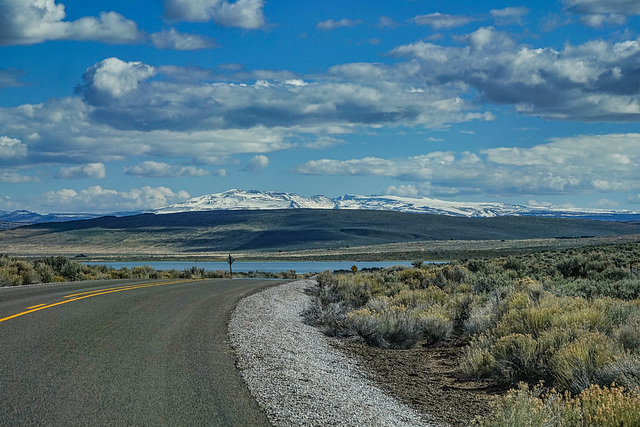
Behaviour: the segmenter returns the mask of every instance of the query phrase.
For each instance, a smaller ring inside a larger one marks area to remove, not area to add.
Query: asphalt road
[[[43,285],[15,288],[0,288],[0,425],[78,425],[261,426],[270,424],[248,391],[235,365],[235,357],[228,342],[227,327],[230,314],[238,300],[274,283],[270,281],[236,279],[232,280],[215,280],[109,281]]]

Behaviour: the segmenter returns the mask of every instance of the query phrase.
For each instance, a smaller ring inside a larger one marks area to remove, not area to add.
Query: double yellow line
[[[78,293],[65,296],[65,300],[50,304],[41,304],[33,306],[27,308],[27,310],[4,318],[0,318],[0,323],[12,319],[41,310],[53,307],[91,297],[124,291],[149,287],[161,286],[174,284],[191,282],[200,279],[185,279],[168,282],[160,282],[141,284],[128,285]]]

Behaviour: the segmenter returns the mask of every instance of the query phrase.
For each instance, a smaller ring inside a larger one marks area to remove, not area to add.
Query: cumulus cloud
[[[115,12],[101,12],[98,18],[92,17],[83,17],[75,21],[66,21],[65,7],[54,0],[5,0],[0,3],[0,45],[26,45],[40,43],[49,40],[89,40],[110,43],[136,43],[144,39],[144,35],[138,28],[136,23]]]
[[[18,158],[24,158],[27,154],[27,146],[17,139],[4,136],[0,136],[0,160],[10,160]]]
[[[428,26],[437,31],[440,30],[463,26],[477,20],[477,18],[461,15],[453,15],[438,13],[431,13],[433,14],[420,15],[413,18],[412,21],[418,25],[424,26]]]
[[[454,90],[445,86],[430,85],[427,92],[425,83],[410,74],[411,70],[378,64],[354,64],[330,69],[331,79],[307,82],[283,73],[258,73],[275,79],[238,83],[179,81],[162,81],[150,78],[162,72],[166,78],[178,74],[176,67],[155,68],[138,62],[126,62],[110,57],[90,68],[84,75],[85,83],[78,91],[93,108],[91,114],[93,119],[119,129],[154,130],[165,129],[194,131],[200,129],[248,129],[261,126],[273,129],[299,127],[331,128],[342,126],[398,124],[409,125],[436,126],[446,123],[474,120],[491,120],[491,114],[478,112]],[[420,84],[426,89],[415,89]],[[255,78],[258,72],[249,76]],[[408,81],[402,81],[404,74]]]
[[[186,50],[197,50],[210,49],[216,47],[216,44],[214,40],[199,35],[180,33],[173,28],[170,29],[151,34],[151,42],[153,46],[159,49]]]
[[[265,19],[263,11],[264,5],[264,0],[237,0],[233,2],[226,0],[164,0],[165,14],[167,18],[174,21],[193,22],[205,22],[212,21],[217,24],[228,27],[236,27],[246,29],[260,29],[265,27]]]
[[[600,27],[606,24],[619,25],[626,23],[627,17],[640,15],[640,2],[633,0],[613,0],[604,2],[599,0],[564,0],[564,7],[565,11],[572,14],[576,14],[581,16],[581,22],[585,25],[596,28]]]
[[[50,191],[35,197],[30,201],[36,210],[50,212],[82,212],[111,213],[119,211],[128,211],[154,209],[162,207],[170,204],[182,202],[190,197],[186,191],[175,192],[167,187],[153,187],[147,186],[127,191],[120,191],[102,188],[101,186],[93,186],[83,190],[63,189],[55,191]]]
[[[106,169],[104,164],[100,163],[89,163],[89,164],[77,166],[61,168],[55,176],[55,178],[62,179],[85,179],[89,178],[94,179],[102,179],[106,177]]]
[[[209,175],[209,171],[192,166],[187,166],[173,165],[162,162],[150,161],[145,161],[130,168],[125,168],[125,173],[128,175],[143,177],[175,177],[179,178],[188,177],[199,177]]]
[[[329,31],[334,30],[338,28],[352,27],[360,24],[364,21],[359,20],[343,19],[337,21],[330,19],[329,20],[318,23],[316,27],[322,30]]]
[[[251,172],[257,172],[268,167],[270,162],[268,157],[263,155],[258,155],[251,158],[246,166],[243,170]]]
[[[489,11],[494,21],[495,25],[522,25],[522,18],[527,15],[531,11],[525,7],[509,7],[502,9],[496,9]]]
[[[414,58],[420,65],[419,74],[432,83],[458,82],[478,90],[485,101],[501,104],[511,104],[521,114],[541,116],[548,119],[564,120],[633,122],[640,119],[640,86],[637,76],[640,72],[640,39],[611,43],[601,40],[588,42],[577,46],[566,44],[562,50],[547,48],[534,48],[518,44],[510,37],[492,27],[483,27],[461,39],[468,47],[448,47],[422,42],[397,47],[392,52],[393,56]]]
[[[587,135],[567,138],[554,138],[548,143],[528,148],[504,147],[461,153],[439,151],[404,159],[388,159],[373,157],[344,160],[325,159],[309,161],[294,168],[295,173],[310,175],[384,176],[404,181],[413,181],[420,185],[390,186],[388,194],[415,194],[415,190],[424,195],[431,194],[449,195],[466,193],[503,195],[512,194],[572,194],[578,192],[592,193],[616,191],[629,191],[640,189],[640,183],[637,179],[637,168],[640,163],[640,134],[625,134]]]
[[[427,93],[415,90],[413,83],[394,82],[392,70],[384,71],[389,81],[381,80],[356,82],[318,81],[304,85],[278,81],[241,84],[141,79],[153,75],[156,69],[143,64],[115,61],[111,64],[102,63],[86,72],[86,84],[78,92],[82,97],[52,99],[42,104],[28,104],[17,107],[0,109],[0,135],[17,135],[27,146],[37,161],[60,163],[86,163],[122,160],[129,156],[185,158],[197,163],[201,158],[222,158],[241,153],[263,154],[314,141],[335,142],[336,135],[353,132],[356,127],[391,125],[438,127],[444,124],[472,120],[491,120],[491,114],[479,112],[450,89],[434,87]],[[334,70],[336,78],[340,79],[341,70]]]
[[[88,69],[83,76],[87,84],[81,88],[85,97],[91,102],[98,104],[102,104],[121,98],[137,89],[140,83],[156,74],[154,67],[138,62],[124,62],[117,58],[113,57],[104,60],[96,64]]]

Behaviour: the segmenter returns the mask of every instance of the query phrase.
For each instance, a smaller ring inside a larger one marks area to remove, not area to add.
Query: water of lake
[[[247,262],[237,261],[232,264],[234,272],[247,272],[251,271],[268,272],[274,273],[293,270],[297,273],[308,273],[321,272],[327,270],[331,271],[340,270],[349,270],[354,264],[360,271],[364,268],[385,268],[395,266],[411,266],[411,261],[378,262],[333,261],[321,262],[312,261],[296,262]],[[157,270],[180,270],[189,269],[194,266],[199,268],[203,268],[207,271],[228,270],[230,266],[225,262],[198,262],[166,261],[158,261],[156,262],[87,262],[88,265],[105,265],[116,269],[137,267],[147,265]]]

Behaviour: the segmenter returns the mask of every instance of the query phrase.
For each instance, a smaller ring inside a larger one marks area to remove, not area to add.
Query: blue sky
[[[0,0],[0,210],[26,209],[41,212],[108,212],[155,208],[188,198],[235,188],[293,192],[303,195],[385,194],[453,200],[640,210],[640,2],[634,0],[485,1],[382,1],[144,0],[138,1]]]

